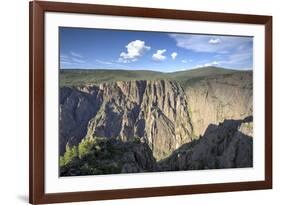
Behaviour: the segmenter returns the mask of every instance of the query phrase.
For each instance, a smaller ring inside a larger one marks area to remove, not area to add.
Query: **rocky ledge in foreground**
[[[89,175],[126,173],[145,172],[189,170],[211,169],[234,168],[244,168],[253,166],[253,157],[252,118],[251,116],[241,120],[226,120],[218,125],[210,124],[202,137],[189,143],[184,144],[176,150],[168,157],[160,161],[156,161],[150,148],[146,142],[142,142],[139,137],[134,137],[131,141],[123,142],[115,138],[101,138],[97,137],[92,139],[85,139],[77,146],[70,148],[68,147],[66,152],[60,160],[60,176],[66,176]]]

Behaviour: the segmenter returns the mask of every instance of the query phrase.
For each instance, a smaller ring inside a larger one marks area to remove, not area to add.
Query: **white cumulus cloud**
[[[162,61],[166,59],[166,56],[162,55],[166,52],[166,49],[161,49],[163,50],[157,50],[157,52],[152,55],[152,59],[156,61]]]
[[[214,39],[216,38],[211,38],[209,41],[210,44],[217,44],[221,43],[221,40],[218,38]]]
[[[137,61],[137,59],[143,55],[146,51],[150,50],[151,47],[147,46],[144,41],[138,40],[134,40],[136,41],[132,41],[125,46],[127,48],[127,52],[121,52],[120,55],[120,59],[119,57],[118,61],[124,63],[128,63]]]
[[[171,55],[172,59],[175,60],[178,54],[177,52],[173,52]]]

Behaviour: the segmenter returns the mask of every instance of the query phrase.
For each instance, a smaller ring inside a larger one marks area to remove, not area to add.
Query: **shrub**
[[[60,157],[60,166],[66,165],[67,164],[71,161],[78,156],[78,151],[76,146],[74,146],[71,148],[68,143],[66,146],[66,152],[65,152],[63,157]]]
[[[90,153],[93,147],[93,142],[92,142],[88,140],[83,140],[78,146],[78,151],[80,160],[83,156],[84,156]]]
[[[136,136],[134,136],[132,141],[135,143],[139,144],[140,143],[141,143],[140,137]]]

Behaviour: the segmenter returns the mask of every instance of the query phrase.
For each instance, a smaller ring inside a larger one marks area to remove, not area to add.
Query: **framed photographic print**
[[[248,15],[161,9],[34,1],[30,3],[30,203],[49,203],[187,194],[263,189],[270,189],[272,185],[272,16]]]

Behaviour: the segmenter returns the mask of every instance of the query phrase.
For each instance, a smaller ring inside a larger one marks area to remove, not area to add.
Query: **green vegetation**
[[[201,79],[207,77],[219,75],[230,74],[231,74],[238,71],[236,70],[226,69],[217,67],[213,67],[212,66],[208,67],[205,67],[201,68],[175,72],[170,74],[169,77],[178,81],[184,81],[192,79],[197,79],[197,78]]]
[[[76,86],[88,84],[98,84],[106,82],[124,81],[135,80],[147,80],[168,79],[177,81],[181,83],[185,87],[187,82],[195,82],[211,76],[232,74],[236,72],[248,72],[246,71],[240,71],[221,68],[215,67],[204,67],[206,68],[201,68],[189,70],[170,73],[166,73],[144,70],[109,70],[95,69],[91,70],[81,69],[60,69],[60,86]]]
[[[74,146],[70,148],[67,144],[65,155],[60,157],[60,176],[70,176],[89,175],[108,174],[112,174],[121,173],[122,166],[124,163],[122,159],[123,154],[129,150],[132,144],[129,143],[125,146],[123,142],[120,141],[113,138],[95,137],[92,139],[86,139],[82,140],[78,146]]]
[[[62,157],[60,157],[60,166],[66,165],[67,164],[73,160],[73,159],[77,158],[78,154],[78,151],[76,146],[73,146],[71,149],[70,147],[67,143],[66,148],[66,150],[64,156]]]
[[[159,72],[149,71],[140,70],[136,71],[122,70],[101,70],[103,69],[97,70],[92,69],[94,70],[65,69],[61,69],[60,72],[60,86],[76,86],[88,84],[99,84],[105,82],[125,81],[134,80],[141,80],[148,79],[146,80],[161,79],[163,74],[163,73]]]
[[[90,153],[94,145],[94,143],[92,141],[83,139],[81,143],[78,146],[78,155],[80,159],[84,157],[86,155]]]
[[[133,142],[138,144],[142,142],[141,141],[140,137],[136,136],[133,137]]]

